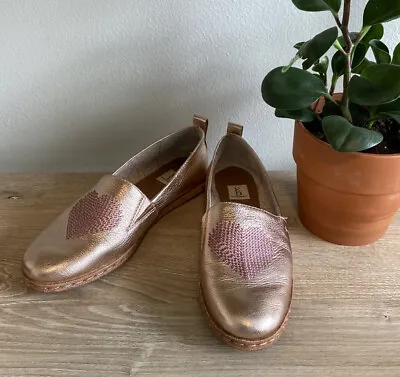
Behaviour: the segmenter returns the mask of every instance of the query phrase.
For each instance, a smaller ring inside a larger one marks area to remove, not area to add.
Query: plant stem
[[[351,60],[349,55],[348,54],[345,58],[345,66],[343,82],[343,94],[341,104],[341,109],[345,118],[351,122],[352,122],[352,119],[351,114],[349,108],[349,96],[348,94],[350,78],[351,68]]]
[[[328,84],[328,79],[327,74],[323,74],[323,79],[325,86],[326,88]]]
[[[338,40],[338,38],[334,43],[333,45],[341,54],[345,56],[346,55],[346,51],[343,48]]]
[[[329,93],[332,97],[335,91],[336,85],[339,77],[337,75],[333,74],[332,78],[331,85]]]
[[[372,106],[370,107],[369,108],[369,109],[371,120],[374,118],[376,119],[373,120],[376,120],[380,118],[376,118],[376,113],[377,115],[378,110],[378,106]]]
[[[332,13],[339,28],[340,29],[342,28],[342,24],[337,14],[334,14]]]
[[[284,73],[288,71],[296,61],[300,59],[300,56],[297,54],[296,54],[293,59],[289,62],[289,64],[282,69],[282,73]]]
[[[341,109],[344,116],[348,121],[352,122],[351,114],[349,108],[349,99],[348,92],[351,73],[351,68],[352,64],[351,53],[353,45],[350,36],[349,30],[348,30],[350,15],[351,4],[351,0],[344,0],[344,5],[343,18],[341,24],[341,29],[346,45],[345,50],[346,54],[344,55],[345,65],[343,79],[343,94],[341,104]]]
[[[369,31],[371,28],[371,26],[365,26],[361,31],[358,36],[354,43],[354,45],[358,45],[358,44],[364,37]]]
[[[352,45],[352,43],[350,35],[348,28],[349,24],[351,5],[351,0],[344,0],[344,5],[343,18],[341,26],[342,33],[346,43],[346,52],[350,52]]]
[[[326,99],[332,102],[337,105],[336,101],[334,99],[330,94],[326,93],[325,92],[324,96]]]
[[[370,119],[372,120],[368,121],[367,126],[368,129],[372,129],[372,127],[374,124],[376,120],[377,119]]]

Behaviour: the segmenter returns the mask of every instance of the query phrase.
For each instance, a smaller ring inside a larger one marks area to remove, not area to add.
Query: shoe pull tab
[[[193,117],[193,125],[196,126],[200,127],[203,131],[205,135],[207,134],[208,126],[208,119],[201,116],[195,115]]]
[[[243,133],[243,126],[241,125],[229,122],[227,128],[227,134],[234,134],[241,137]]]

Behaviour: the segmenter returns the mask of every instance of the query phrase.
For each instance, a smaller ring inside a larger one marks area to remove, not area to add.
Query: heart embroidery
[[[229,266],[234,271],[247,280],[254,278],[272,262],[274,258],[276,246],[274,246],[275,242],[268,236],[268,231],[261,227],[243,227],[238,223],[231,221],[221,221],[215,227],[209,236],[208,245],[218,260]]]
[[[112,196],[105,194],[100,196],[97,192],[93,190],[75,204],[72,209],[69,216],[66,233],[66,238],[68,239],[80,237],[90,234],[95,234],[101,232],[110,231],[116,227],[120,222],[122,218],[122,213],[121,204]]]

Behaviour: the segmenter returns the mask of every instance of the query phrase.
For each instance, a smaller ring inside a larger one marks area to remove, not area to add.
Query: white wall
[[[333,25],[329,13],[305,13],[297,10],[289,0],[210,0],[198,1],[152,0],[118,1],[96,0],[0,0],[0,171],[93,171],[112,170],[149,143],[166,134],[189,124],[193,113],[207,115],[211,122],[209,144],[212,148],[224,131],[228,120],[245,124],[245,136],[255,148],[269,169],[292,169],[293,165],[291,154],[292,122],[274,118],[272,109],[262,102],[260,84],[266,73],[275,66],[285,64],[295,52],[291,47],[295,42],[304,40]],[[399,21],[387,27],[386,41],[392,48],[400,34]],[[354,13],[359,13],[366,0],[354,0]],[[358,28],[361,18],[360,13],[354,23]]]

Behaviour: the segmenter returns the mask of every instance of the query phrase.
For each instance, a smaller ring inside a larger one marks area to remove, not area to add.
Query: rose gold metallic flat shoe
[[[239,349],[254,350],[265,348],[279,337],[287,322],[291,305],[293,281],[292,274],[292,256],[288,232],[267,173],[255,152],[242,138],[242,126],[229,124],[227,132],[218,145],[209,171],[207,183],[207,209],[203,218],[201,259],[200,264],[200,299],[202,307],[213,333],[226,344]]]
[[[62,291],[86,284],[103,276],[120,266],[135,252],[148,230],[164,215],[202,192],[207,170],[207,155],[205,137],[208,121],[195,115],[192,126],[170,135],[153,144],[132,158],[114,173],[103,177],[93,188],[62,214],[41,233],[25,253],[23,263],[23,274],[28,285],[39,291],[48,292]]]

